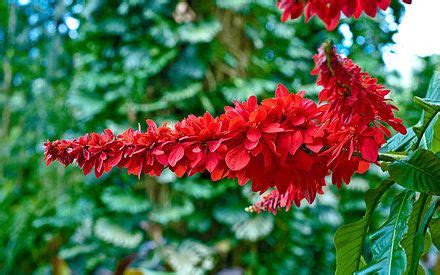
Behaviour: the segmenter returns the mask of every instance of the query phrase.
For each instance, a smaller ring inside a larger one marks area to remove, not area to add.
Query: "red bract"
[[[341,13],[348,17],[354,16],[353,17],[358,18],[364,12],[371,17],[375,17],[378,9],[386,10],[391,5],[391,0],[277,0],[277,6],[283,10],[282,18],[282,22],[292,19],[298,18],[304,11],[305,17],[305,21],[307,22],[315,15],[319,17],[325,24],[328,30],[332,30],[338,25]],[[411,0],[403,0],[404,3],[411,4]]]
[[[318,75],[318,84],[324,86],[320,96],[321,106],[304,97],[305,92],[291,93],[282,85],[277,86],[274,98],[265,99],[259,105],[254,95],[244,102],[234,102],[234,107],[225,107],[225,113],[218,117],[213,117],[207,113],[200,117],[191,115],[171,128],[165,124],[159,127],[149,119],[147,132],[130,129],[115,137],[109,129],[102,134],[90,134],[68,141],[64,140],[45,143],[45,157],[48,165],[55,160],[67,165],[75,161],[86,175],[94,169],[97,178],[114,167],[126,168],[129,174],[158,176],[167,167],[178,176],[207,172],[214,181],[224,178],[236,178],[241,186],[251,180],[253,191],[263,193],[270,189],[274,190],[250,209],[255,211],[266,210],[274,212],[280,207],[289,208],[293,204],[299,205],[303,198],[312,204],[317,194],[322,194],[326,175],[332,175],[332,183],[340,187],[343,181],[347,185],[355,172],[364,173],[371,163],[376,163],[379,148],[390,134],[383,124],[387,124],[404,133],[405,128],[392,112],[397,109],[386,101],[385,96],[389,92],[348,59],[340,57],[331,46],[325,46],[315,57],[316,66],[313,73]]]

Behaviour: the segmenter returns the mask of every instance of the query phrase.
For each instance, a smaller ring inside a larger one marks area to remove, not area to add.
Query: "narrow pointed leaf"
[[[415,237],[413,241],[414,243],[414,252],[412,258],[411,264],[409,269],[408,274],[416,274],[419,265],[419,261],[422,255],[423,255],[424,247],[424,242],[425,236],[429,223],[437,208],[439,204],[439,202],[437,199],[431,203],[428,210],[427,210],[419,227]]]
[[[337,231],[334,238],[336,249],[336,262],[337,260],[336,274],[351,274],[360,268],[366,265],[362,255],[362,250],[364,242],[371,219],[372,213],[379,203],[380,200],[383,195],[393,183],[392,181],[386,179],[378,188],[368,191],[365,196],[366,208],[366,212],[363,218],[359,221],[341,226]]]
[[[393,163],[389,164],[387,168],[391,176],[397,183],[410,190],[431,194],[440,195],[440,159],[430,151],[423,149],[419,149],[402,160],[397,160]]]
[[[408,220],[410,216],[414,199],[414,192],[407,190],[399,194],[393,201],[390,212],[390,216],[383,226],[377,231],[370,235],[370,240],[373,257],[370,263],[364,268],[354,274],[387,274],[403,274],[406,267],[406,257],[405,252],[401,246],[400,242],[404,236],[408,229]]]
[[[402,241],[401,244],[405,251],[407,259],[407,266],[406,270],[408,271],[410,267],[415,250],[414,239],[416,235],[418,229],[427,210],[428,210],[430,201],[431,201],[431,197],[426,194],[421,194],[420,198],[415,203],[408,222],[408,231],[405,237]]]

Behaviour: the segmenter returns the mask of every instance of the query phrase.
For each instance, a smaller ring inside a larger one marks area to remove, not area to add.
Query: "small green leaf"
[[[440,100],[431,99],[427,98],[423,98],[415,97],[414,100],[415,103],[423,108],[424,112],[423,113],[422,118],[418,125],[413,127],[413,129],[419,141],[419,142],[413,145],[413,150],[420,146],[418,145],[424,144],[428,149],[428,145],[432,143],[433,135],[433,126],[431,126],[440,111]]]
[[[342,226],[337,230],[334,238],[336,249],[336,274],[352,274],[362,266],[362,261],[364,262],[362,255],[362,250],[365,238],[371,219],[372,213],[379,203],[380,199],[393,183],[392,181],[386,179],[378,188],[368,191],[365,196],[366,212],[363,218],[356,222]]]
[[[117,224],[111,221],[106,218],[101,218],[96,221],[94,228],[94,234],[100,239],[108,243],[110,243],[118,247],[129,248],[135,248],[142,242],[143,236],[141,232],[132,233],[123,228]]]
[[[389,164],[387,168],[392,178],[399,184],[408,189],[415,191],[439,195],[440,193],[440,159],[430,151],[423,149],[419,149],[402,160],[397,160],[393,163]]]
[[[254,217],[250,218],[243,221],[239,221],[233,225],[232,229],[234,232],[237,239],[239,239],[251,241],[255,241],[260,239],[268,235],[273,229],[274,225],[273,216],[269,215],[261,215],[261,214]]]
[[[172,222],[179,221],[180,219],[193,213],[195,209],[194,204],[189,200],[184,200],[183,202],[174,204],[169,206],[163,207],[156,209],[150,213],[150,219],[161,224],[166,224]]]
[[[355,274],[401,274],[405,271],[406,265],[406,256],[404,251],[400,244],[400,242],[408,229],[408,220],[410,216],[414,199],[414,192],[407,190],[399,194],[393,201],[390,212],[390,216],[383,226],[377,231],[370,235],[370,240],[373,257],[370,263],[363,269]]]
[[[146,197],[136,196],[132,191],[128,190],[124,190],[123,188],[113,187],[108,187],[104,192],[101,198],[105,205],[111,210],[118,212],[125,212],[133,214],[139,213],[147,210],[151,207]]]
[[[180,36],[181,41],[190,43],[211,42],[217,34],[222,28],[222,25],[217,20],[208,21],[197,23],[190,23],[182,25],[178,30],[179,38]]]
[[[232,10],[236,12],[243,10],[243,9],[248,7],[251,2],[251,0],[216,0],[216,5],[220,8],[226,9],[228,10]]]

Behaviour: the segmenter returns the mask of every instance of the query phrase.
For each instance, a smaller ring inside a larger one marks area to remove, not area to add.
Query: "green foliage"
[[[361,266],[362,254],[365,238],[367,234],[367,231],[371,223],[372,213],[379,203],[381,198],[394,182],[386,179],[378,188],[370,190],[365,194],[366,211],[364,217],[359,221],[341,226],[336,232],[334,238],[336,250],[336,263],[337,265],[336,274],[351,274],[358,270]]]
[[[435,74],[430,85],[425,99],[415,97],[415,103],[423,108],[422,116],[418,124],[410,129],[406,135],[399,134],[390,139],[381,151],[387,153],[382,155],[382,168],[390,173],[390,178],[405,188],[394,200],[388,220],[378,231],[373,232],[370,238],[372,245],[372,260],[365,266],[362,261],[365,254],[362,250],[363,239],[361,234],[361,241],[350,243],[351,238],[356,240],[357,234],[367,232],[369,224],[365,222],[366,218],[353,224],[342,226],[337,232],[335,240],[337,251],[337,272],[348,266],[350,273],[360,268],[357,274],[371,273],[386,274],[425,274],[424,268],[419,264],[421,257],[429,251],[432,244],[431,239],[432,234],[434,243],[438,242],[438,235],[435,220],[431,226],[431,233],[426,230],[439,204],[437,198],[433,198],[430,194],[439,195],[440,159],[436,150],[438,135],[437,131],[438,101],[440,97],[440,89],[438,89],[438,74]],[[375,210],[380,199],[380,196],[374,204],[367,204],[367,214]],[[413,205],[414,191],[421,192],[418,201]],[[351,234],[351,228],[356,229],[355,234]],[[352,243],[352,249],[348,249]],[[350,266],[351,262],[355,266]]]
[[[433,219],[430,223],[429,225],[432,238],[432,241],[437,248],[437,249],[440,248],[440,219]]]
[[[100,218],[102,219],[97,220],[94,226],[94,233],[96,237],[103,241],[107,242],[119,247],[128,248],[134,248],[138,246],[142,240],[142,236],[140,232],[137,232],[133,234],[123,228],[117,224],[105,218]]]
[[[419,260],[424,252],[425,243],[425,236],[429,223],[437,208],[439,204],[436,198],[431,204],[427,210],[418,228],[417,232],[413,241],[413,253],[411,261],[408,270],[408,274],[417,274],[417,270],[419,267]]]
[[[414,192],[408,191],[404,191],[395,198],[391,207],[389,218],[381,228],[370,236],[370,240],[373,257],[369,264],[355,274],[369,274],[373,273],[378,274],[401,274],[405,271],[406,265],[406,259],[405,252],[400,244],[400,243],[408,229],[408,220],[410,216],[414,199]]]
[[[205,274],[206,271],[213,269],[214,265],[214,261],[212,256],[213,250],[209,247],[205,245],[195,241],[191,240],[186,240],[178,246],[172,245],[165,247],[163,252],[168,263],[177,271],[181,274]]]
[[[410,269],[414,258],[416,258],[416,242],[414,242],[418,229],[421,225],[423,217],[425,216],[428,209],[431,198],[426,195],[427,194],[422,194],[416,202],[413,207],[408,223],[408,231],[405,237],[402,241],[401,244],[405,251],[406,255],[406,271],[408,272]],[[430,249],[430,244],[428,241],[429,245],[425,245],[426,249]]]
[[[438,113],[440,112],[440,100],[433,99],[427,98],[423,99],[415,96],[414,101],[415,103],[423,108],[424,112],[423,118],[420,125],[413,128],[416,135],[420,141],[422,141],[426,148],[432,148],[432,145],[439,147],[437,143],[439,138],[436,136],[438,135],[437,122]],[[440,94],[440,89],[435,92]],[[415,145],[419,146],[421,142]]]
[[[146,197],[137,196],[128,190],[125,190],[121,188],[114,187],[106,188],[106,189],[101,198],[105,205],[111,210],[117,212],[124,212],[134,214],[146,211],[150,208],[150,204],[146,198]]]
[[[398,183],[406,188],[414,191],[423,192],[431,194],[440,195],[440,158],[430,151],[423,149],[418,149],[407,157],[401,160],[397,160],[387,166],[387,169],[393,179]]]
[[[273,229],[274,225],[273,221],[272,216],[268,215],[259,215],[259,216],[251,218],[246,219],[242,221],[237,222],[232,226],[232,230],[233,230],[237,239],[241,240],[256,241],[263,238],[270,234]]]
[[[13,1],[0,1],[0,101],[1,123],[0,143],[0,274],[54,273],[57,265],[75,274],[114,273],[118,266],[128,263],[128,270],[150,274],[168,274],[179,269],[202,273],[215,273],[237,268],[248,274],[285,274],[292,270],[300,274],[327,274],[336,267],[332,235],[341,223],[356,220],[364,215],[362,199],[365,190],[383,180],[384,175],[373,173],[337,191],[332,186],[311,206],[296,208],[287,213],[281,212],[275,216],[248,214],[243,210],[257,199],[248,188],[241,188],[233,181],[212,182],[205,175],[178,180],[166,172],[159,178],[127,176],[125,171],[113,171],[99,179],[89,176],[85,177],[77,170],[54,165],[46,168],[42,160],[42,143],[48,139],[69,138],[108,127],[118,133],[129,127],[145,129],[145,118],[152,118],[158,123],[172,123],[190,114],[219,113],[234,100],[242,100],[255,93],[260,99],[272,96],[277,83],[283,83],[291,89],[305,89],[310,97],[315,97],[319,90],[311,85],[316,79],[309,73],[313,66],[312,55],[323,40],[332,37],[340,50],[348,54],[385,83],[393,77],[384,69],[382,57],[384,46],[392,43],[393,30],[388,29],[382,14],[378,21],[362,17],[359,21],[344,20],[352,35],[352,46],[347,47],[347,40],[341,32],[327,33],[320,22],[313,20],[306,25],[300,20],[283,24],[273,0],[220,0],[198,1],[154,0],[102,0],[74,1],[22,1],[11,10]],[[415,83],[419,90],[428,86],[426,79],[432,70],[434,60],[423,60],[423,68]],[[394,86],[393,99],[400,103],[406,103],[411,95],[399,86]],[[384,211],[377,210],[371,220],[371,229],[382,222]],[[69,29],[65,21],[71,17],[79,20],[79,29]],[[400,104],[402,119],[411,118],[410,106]],[[400,21],[401,9],[396,1],[392,13],[396,23]],[[384,197],[381,202],[385,210],[391,203]],[[9,23],[15,25],[14,32],[8,33]]]

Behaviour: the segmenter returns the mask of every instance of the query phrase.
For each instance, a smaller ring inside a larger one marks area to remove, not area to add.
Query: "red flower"
[[[290,19],[298,18],[304,11],[305,15],[305,21],[308,22],[315,14],[324,22],[328,30],[333,30],[338,25],[341,13],[348,17],[354,16],[356,19],[364,12],[371,17],[375,17],[378,9],[386,10],[391,5],[391,0],[277,0],[277,5],[283,12],[281,20],[284,22]],[[403,0],[406,4],[411,4],[411,0]]]
[[[318,84],[324,87],[320,94],[321,106],[304,97],[305,92],[289,93],[286,87],[278,85],[274,98],[265,99],[259,105],[256,96],[251,96],[246,102],[234,102],[234,107],[225,107],[225,112],[219,117],[213,117],[207,113],[200,117],[191,115],[171,128],[165,124],[159,127],[151,120],[147,120],[148,128],[146,132],[129,129],[116,137],[108,129],[102,134],[93,133],[69,141],[63,140],[45,143],[45,157],[48,166],[54,159],[65,165],[76,162],[86,175],[94,169],[97,178],[114,167],[127,168],[129,174],[159,176],[166,166],[178,176],[209,172],[213,181],[225,178],[236,178],[241,186],[251,180],[253,191],[263,193],[271,188],[275,190],[254,206],[253,210],[268,210],[274,212],[280,207],[288,208],[293,204],[299,205],[304,198],[311,204],[326,184],[325,177],[331,174],[333,183],[339,187],[344,181],[347,185],[355,172],[362,173],[368,169],[370,163],[376,163],[379,149],[390,133],[383,124],[388,124],[402,133],[406,131],[400,120],[394,117],[393,110],[397,109],[384,98],[389,92],[350,60],[339,56],[333,48],[327,45],[315,57],[316,66],[313,73],[318,75]]]

